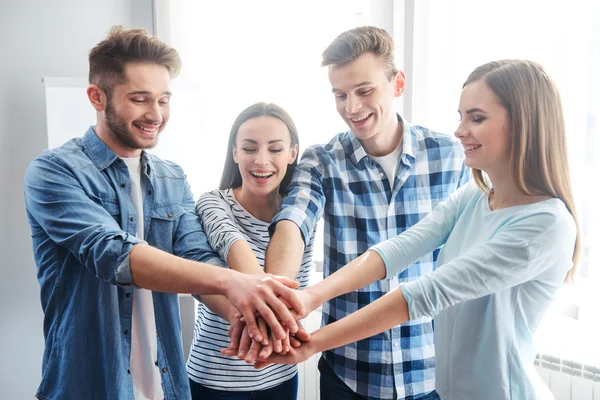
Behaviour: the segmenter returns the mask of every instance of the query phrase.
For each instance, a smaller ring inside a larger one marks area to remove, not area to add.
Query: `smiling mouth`
[[[272,172],[250,172],[250,174],[255,180],[260,181],[265,181],[271,178],[276,173]]]
[[[481,145],[472,145],[468,146],[464,146],[464,150],[465,152],[470,151],[477,149],[481,147]]]
[[[157,132],[161,124],[145,124],[137,122],[133,122],[133,125],[137,128],[145,132],[149,133],[153,133]]]
[[[374,113],[370,113],[370,114],[364,116],[352,118],[349,118],[353,125],[357,126],[361,126],[365,124],[370,118],[373,114]]]

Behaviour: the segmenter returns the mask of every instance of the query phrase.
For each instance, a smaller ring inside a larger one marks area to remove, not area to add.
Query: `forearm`
[[[382,259],[376,252],[368,251],[362,255],[344,266],[333,274],[309,288],[310,293],[314,300],[311,309],[331,299],[346,293],[357,290],[372,283],[377,280],[384,278],[386,270]]]
[[[248,242],[244,240],[236,240],[230,248],[227,255],[227,262],[230,268],[242,273],[249,274],[263,274],[264,272],[257,259]]]
[[[215,313],[228,322],[231,323],[238,311],[228,300],[225,296],[217,295],[200,295],[201,300],[211,311]]]
[[[379,333],[383,332],[408,320],[409,318],[407,305],[400,287],[372,303],[367,306],[332,324],[329,324],[313,333],[310,340],[315,353],[338,347],[367,338]]]
[[[228,281],[235,272],[228,269],[181,258],[144,244],[138,244],[133,246],[129,256],[130,269],[134,284],[139,287],[160,292],[202,294],[225,294],[225,289]]]
[[[281,221],[276,225],[276,229],[269,243],[266,255],[265,264],[265,272],[290,278],[295,280],[298,274],[305,248],[305,245],[299,228],[294,222],[288,221]]]

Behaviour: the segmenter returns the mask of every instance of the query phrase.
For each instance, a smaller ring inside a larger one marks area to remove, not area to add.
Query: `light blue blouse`
[[[435,315],[436,389],[442,399],[460,400],[483,399],[535,399],[533,360],[535,356],[533,336],[544,314],[571,267],[576,235],[576,226],[573,218],[561,200],[551,199],[528,205],[515,206],[492,211],[488,203],[488,197],[471,182],[456,192],[445,202],[439,204],[426,218],[410,229],[396,237],[372,247],[384,260],[388,277],[393,277],[424,255],[443,245],[436,270],[415,281],[401,284],[401,289],[406,300],[411,319]]]

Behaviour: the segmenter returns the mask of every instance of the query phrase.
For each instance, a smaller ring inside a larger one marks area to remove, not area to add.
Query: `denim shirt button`
[[[148,190],[147,193],[147,195],[152,195],[152,190]]]
[[[131,374],[130,370],[128,368],[127,373],[130,374]]]
[[[131,294],[130,292],[126,292],[125,295],[126,298],[128,298],[132,295]]]
[[[164,373],[167,372],[167,368],[162,368],[162,372]]]
[[[134,217],[130,217],[129,220],[131,222],[135,221],[134,220]]]
[[[125,183],[121,183],[120,187],[121,186],[123,188],[127,187],[126,186],[126,184]]]
[[[155,365],[158,366],[159,365],[157,360],[156,362],[155,360]]]
[[[168,213],[168,217],[171,218],[172,218],[173,214],[172,213]]]
[[[128,334],[128,330],[126,330],[128,329],[124,330],[124,334],[127,335]]]

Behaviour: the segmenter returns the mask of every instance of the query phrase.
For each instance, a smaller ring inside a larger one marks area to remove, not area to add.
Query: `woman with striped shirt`
[[[250,274],[263,274],[265,254],[269,239],[268,227],[279,208],[297,162],[298,146],[297,130],[290,116],[280,107],[274,104],[257,103],[245,109],[234,122],[230,134],[225,165],[219,189],[202,195],[195,206],[211,245],[229,265],[233,269]],[[256,370],[242,359],[222,355],[219,351],[229,345],[228,329],[236,316],[232,315],[226,320],[210,310],[203,303],[199,303],[193,341],[187,367],[193,399],[297,399],[297,365],[272,365],[261,370]],[[308,285],[314,237],[314,232],[307,246],[296,278],[302,289]],[[260,351],[284,353],[290,348],[290,340],[278,341],[272,335],[268,347]]]

